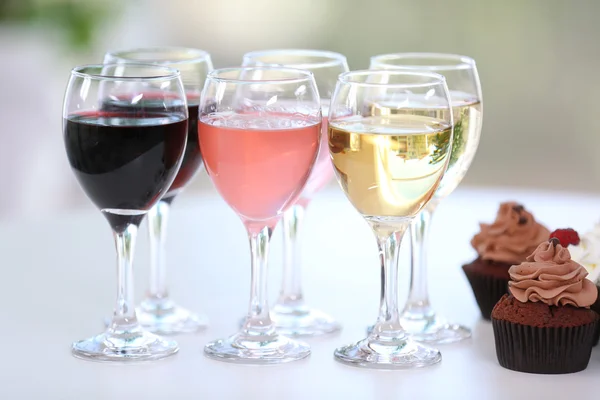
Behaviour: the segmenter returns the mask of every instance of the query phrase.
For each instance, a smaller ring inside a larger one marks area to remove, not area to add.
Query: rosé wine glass
[[[209,358],[237,363],[272,364],[297,360],[310,355],[310,346],[281,335],[275,328],[270,317],[267,294],[267,263],[269,243],[273,230],[285,211],[297,201],[305,186],[317,158],[321,135],[322,116],[317,88],[312,73],[304,70],[280,67],[242,67],[216,70],[209,74],[201,97],[198,132],[201,151],[209,177],[224,200],[238,215],[246,228],[250,244],[252,258],[250,303],[247,317],[240,331],[228,338],[216,340],[206,345],[204,351]]]
[[[349,71],[346,57],[341,54],[322,50],[278,49],[274,50],[256,51],[244,54],[242,66],[283,66],[307,70],[313,73],[320,94],[323,114],[322,137],[318,158],[304,190],[298,200],[283,216],[284,252],[282,285],[278,299],[271,310],[271,317],[278,331],[288,336],[316,336],[338,331],[341,327],[334,319],[324,312],[309,307],[305,302],[301,284],[301,243],[300,231],[306,209],[315,194],[331,181],[334,174],[328,149],[327,134],[327,119],[330,99],[339,74]]]
[[[137,309],[139,323],[149,331],[161,334],[174,334],[196,331],[206,327],[208,323],[207,318],[196,314],[177,304],[170,296],[167,285],[166,235],[168,218],[171,205],[178,194],[182,192],[202,166],[202,160],[198,143],[197,127],[199,98],[207,75],[213,68],[210,55],[203,50],[174,47],[161,47],[157,48],[142,48],[119,51],[107,52],[104,59],[105,63],[125,64],[142,62],[162,65],[179,70],[186,94],[189,115],[187,145],[181,167],[174,181],[166,194],[149,212],[147,217],[150,240],[150,281],[146,296]],[[161,105],[160,99],[155,99],[154,104],[150,100],[145,104],[146,108]],[[113,109],[122,109],[128,106],[113,101]]]

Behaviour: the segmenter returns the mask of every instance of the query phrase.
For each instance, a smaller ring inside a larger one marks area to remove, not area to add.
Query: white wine
[[[473,160],[478,147],[482,125],[482,105],[479,99],[466,93],[462,92],[451,91],[452,104],[454,120],[454,126],[453,147],[448,169],[435,195],[436,198],[444,198],[454,191],[466,174]]]
[[[452,129],[449,123],[440,119],[416,115],[395,114],[386,116],[352,117],[330,123],[329,128],[329,145],[335,170],[344,191],[357,210],[366,217],[406,217],[415,215],[431,199],[445,171],[450,155],[450,142]]]
[[[435,198],[444,198],[455,190],[466,174],[475,155],[478,145],[482,122],[482,109],[481,102],[473,95],[458,91],[450,91],[454,121],[454,134],[452,142],[452,151],[447,172],[446,172],[438,189],[435,194]],[[390,101],[378,101],[370,104],[370,114],[376,116],[386,115],[407,114],[426,115],[446,120],[448,109],[443,107],[427,107],[419,108],[420,99],[416,97],[410,98],[410,103],[406,104]]]

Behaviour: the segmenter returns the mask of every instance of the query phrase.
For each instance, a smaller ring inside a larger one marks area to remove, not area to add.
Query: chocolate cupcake
[[[514,202],[506,202],[501,204],[495,220],[493,224],[480,224],[480,232],[472,238],[471,244],[478,254],[478,258],[469,264],[462,266],[463,270],[471,286],[483,318],[489,320],[493,308],[503,295],[508,293],[509,269],[512,265],[521,263],[532,253],[541,242],[548,240],[550,231],[535,220],[532,214],[521,205]]]
[[[510,268],[509,295],[504,295],[494,308],[492,314],[492,321],[498,360],[502,367],[515,371],[544,374],[561,374],[578,372],[585,369],[588,365],[600,318],[598,314],[588,308],[596,301],[598,294],[594,283],[585,278],[588,274],[584,267],[571,259],[569,251],[561,245],[558,239],[554,238],[540,244],[532,255],[528,256],[525,262]]]

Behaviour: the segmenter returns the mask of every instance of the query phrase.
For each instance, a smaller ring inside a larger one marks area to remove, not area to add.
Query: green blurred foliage
[[[97,29],[113,11],[114,5],[112,1],[79,0],[0,0],[0,23],[14,23],[38,25],[55,29],[63,33],[67,44],[75,49],[84,49],[89,46]]]

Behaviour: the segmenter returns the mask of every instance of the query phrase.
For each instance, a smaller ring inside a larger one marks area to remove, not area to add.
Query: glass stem
[[[430,306],[428,292],[427,267],[427,249],[428,245],[431,220],[437,204],[432,201],[425,209],[423,209],[410,226],[411,250],[411,267],[410,282],[408,298],[403,313],[403,318],[413,319],[427,319],[434,316],[434,312]]]
[[[148,223],[150,238],[150,248],[151,252],[150,265],[150,281],[148,297],[155,301],[159,301],[168,298],[167,284],[166,255],[166,235],[170,206],[169,202],[161,200],[148,212]]]
[[[111,324],[109,329],[115,333],[122,333],[129,332],[139,327],[135,311],[134,294],[133,267],[133,258],[138,226],[131,224],[126,224],[122,230],[113,233],[115,240],[117,255],[117,272],[118,278],[117,299]]]
[[[296,308],[302,307],[304,303],[301,285],[301,243],[299,235],[306,207],[304,204],[297,203],[285,212],[283,218],[284,242],[284,264],[281,290],[279,296],[278,303],[287,307]]]
[[[372,227],[377,239],[381,269],[381,293],[379,317],[370,335],[370,341],[388,342],[391,341],[402,340],[406,337],[400,323],[400,317],[398,303],[398,261],[400,250],[402,237],[408,228],[410,221],[406,222],[389,226],[382,226],[376,223],[372,224]]]
[[[254,227],[248,225],[248,233],[251,250],[251,291],[249,311],[243,329],[244,333],[251,336],[258,336],[275,335],[275,331],[269,313],[267,286],[267,274],[268,276],[267,264],[269,244],[272,234],[273,228],[268,226]]]

